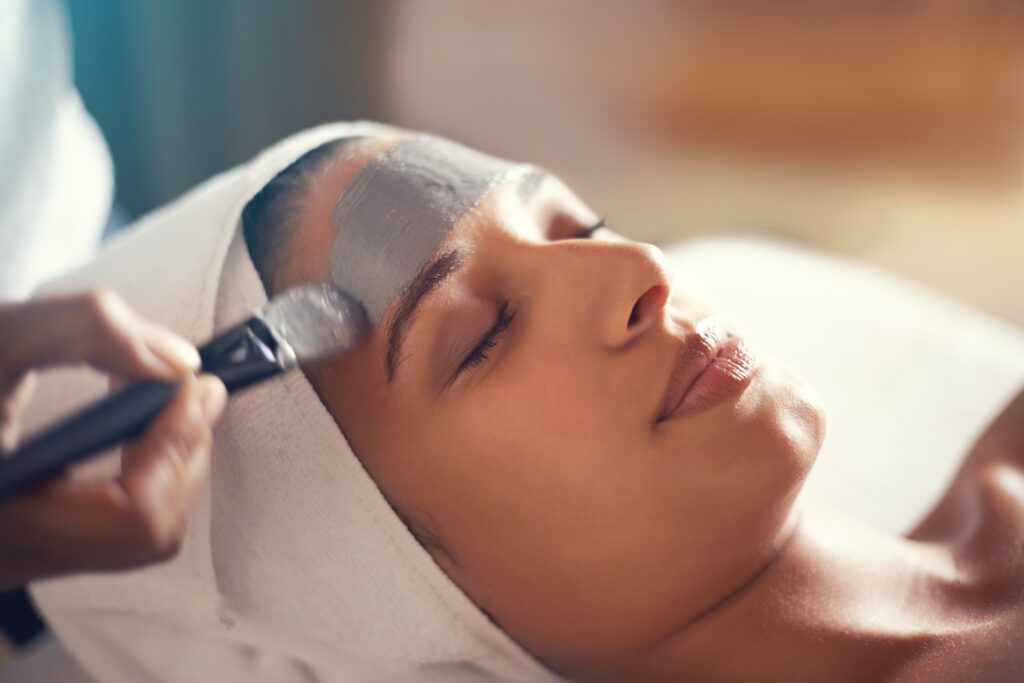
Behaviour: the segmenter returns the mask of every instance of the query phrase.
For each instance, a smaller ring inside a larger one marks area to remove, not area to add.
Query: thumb
[[[138,515],[144,544],[154,556],[173,552],[183,533],[194,501],[206,478],[212,446],[212,426],[220,416],[226,404],[226,391],[219,379],[207,374],[184,384],[171,404],[139,439],[125,446],[122,452],[122,467],[121,484]]]
[[[15,574],[17,581],[62,573],[116,569],[137,566],[172,556],[182,539],[193,504],[208,471],[212,439],[211,426],[225,406],[226,393],[220,381],[210,375],[185,381],[169,407],[154,422],[142,437],[124,445],[122,475],[116,480],[90,481],[60,480],[4,504],[0,526],[0,548],[21,548],[24,575]],[[10,560],[0,553],[0,560]]]

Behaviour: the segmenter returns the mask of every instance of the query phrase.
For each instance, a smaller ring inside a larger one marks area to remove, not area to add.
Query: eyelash
[[[588,239],[592,237],[594,233],[601,229],[606,227],[606,218],[602,216],[596,223],[580,231],[572,236],[573,239]]]
[[[488,358],[488,354],[498,343],[503,332],[509,327],[516,317],[516,312],[510,310],[509,304],[505,301],[500,308],[496,322],[484,337],[462,362],[458,370],[457,374],[482,363]]]
[[[516,312],[510,310],[508,302],[504,302],[500,309],[495,323],[471,352],[467,356],[460,365],[455,376],[461,375],[464,371],[477,366],[487,360],[489,352],[498,345],[501,336],[513,322],[516,316]],[[604,216],[594,224],[573,235],[572,239],[589,239],[596,232],[606,226],[606,221]]]

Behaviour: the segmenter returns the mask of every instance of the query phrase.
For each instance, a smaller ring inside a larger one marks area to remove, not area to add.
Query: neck
[[[729,680],[790,681],[853,680],[885,681],[924,657],[963,640],[985,625],[987,608],[971,580],[958,571],[951,547],[922,543],[881,533],[849,519],[820,509],[806,510],[780,554],[736,593],[711,612],[677,632],[642,657],[631,680],[670,681],[684,674],[688,679],[712,682]]]

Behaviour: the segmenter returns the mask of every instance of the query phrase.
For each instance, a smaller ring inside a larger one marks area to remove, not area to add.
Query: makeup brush
[[[361,304],[342,290],[327,284],[313,284],[287,289],[247,320],[218,335],[200,348],[201,371],[219,376],[230,394],[294,369],[298,364],[323,358],[351,349],[369,328],[369,322]],[[178,389],[178,384],[144,379],[127,385],[104,398],[83,408],[31,438],[11,453],[0,458],[0,501],[41,483],[59,474],[69,466],[142,434],[154,418],[170,403]]]

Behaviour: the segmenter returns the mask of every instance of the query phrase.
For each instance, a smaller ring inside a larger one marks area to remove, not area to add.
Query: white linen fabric
[[[97,682],[361,681],[558,681],[499,629],[448,579],[390,508],[301,372],[295,372],[233,398],[217,432],[210,484],[196,509],[180,554],[168,563],[138,571],[46,581],[33,585],[33,595],[63,644]],[[326,124],[284,140],[243,166],[215,178],[147,218],[82,270],[46,288],[48,292],[106,285],[117,289],[143,314],[199,342],[263,305],[267,299],[238,227],[243,204],[277,172],[306,151],[327,140],[387,130],[377,124]],[[42,383],[31,423],[41,424],[104,389],[104,381],[91,373],[66,374]]]

